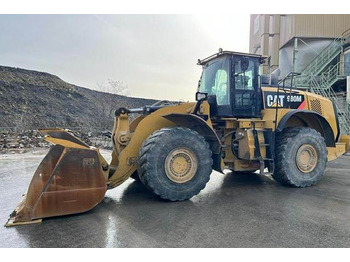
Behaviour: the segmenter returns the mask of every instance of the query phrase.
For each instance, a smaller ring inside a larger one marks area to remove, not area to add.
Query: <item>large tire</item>
[[[174,128],[164,128],[155,132],[144,141],[140,149],[138,161],[138,173],[142,183],[157,195],[164,199],[172,201],[180,201],[188,199],[199,193],[205,186],[209,179],[212,172],[212,154],[208,144],[203,137],[196,132],[187,128],[178,127]]]
[[[281,133],[277,135],[276,143],[275,164],[275,171],[273,175],[274,179],[282,184],[297,187],[305,187],[313,185],[322,178],[327,162],[327,151],[324,139],[316,130],[306,127],[293,127],[284,129]]]
[[[129,177],[133,178],[136,182],[141,182],[141,181],[139,177],[137,169],[135,172],[134,170],[134,173]]]
[[[234,171],[232,168],[231,170],[231,174],[234,175],[246,175],[253,174],[257,171],[256,170],[252,171]]]

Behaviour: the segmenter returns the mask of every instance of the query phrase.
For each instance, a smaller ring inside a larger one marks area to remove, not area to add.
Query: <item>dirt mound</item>
[[[4,66],[0,66],[0,130],[10,130],[16,132],[20,130],[25,130],[54,127],[59,127],[83,130],[84,132],[108,130],[112,129],[114,119],[113,114],[116,108],[122,107],[133,108],[153,104],[156,100],[129,97],[100,92],[77,86],[67,83],[56,76],[48,73]]]

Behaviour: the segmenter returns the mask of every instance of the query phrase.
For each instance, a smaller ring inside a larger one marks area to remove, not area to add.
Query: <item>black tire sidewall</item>
[[[167,130],[157,139],[149,150],[147,157],[147,169],[142,178],[146,185],[163,198],[170,199],[187,199],[198,193],[206,184],[212,171],[212,163],[211,152],[203,137],[191,130],[184,128],[175,128]],[[165,172],[165,160],[169,153],[173,150],[180,147],[188,148],[196,155],[198,163],[196,173],[192,179],[184,183],[176,183],[168,178]]]
[[[284,156],[284,163],[282,163],[284,171],[292,185],[301,186],[308,186],[315,183],[317,181],[322,177],[327,161],[327,151],[325,146],[324,141],[320,134],[313,130],[308,129],[310,128],[305,128],[300,131],[296,136],[289,140],[285,148]],[[300,147],[305,144],[311,144],[315,149],[318,157],[317,163],[315,167],[311,172],[307,173],[300,171],[297,165],[296,160],[297,152]]]

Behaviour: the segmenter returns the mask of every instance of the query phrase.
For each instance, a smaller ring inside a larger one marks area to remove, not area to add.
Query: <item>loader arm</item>
[[[145,140],[155,131],[165,127],[173,127],[177,124],[163,117],[164,115],[168,115],[172,113],[189,114],[196,103],[183,103],[183,104],[161,108],[141,119],[135,128],[134,132],[130,133],[130,140],[126,143],[127,145],[121,150],[119,150],[122,143],[124,143],[121,138],[126,136],[129,128],[126,124],[129,120],[126,112],[116,116],[113,136],[114,149],[112,163],[118,163],[118,164],[115,170],[110,176],[107,182],[109,188],[113,188],[119,185],[129,178],[133,172],[137,169],[137,159],[140,147]],[[122,125],[125,129],[121,128]]]
[[[129,125],[128,110],[120,109],[116,111],[116,116],[114,128],[112,136],[114,147],[114,151],[112,155],[111,170],[112,171],[107,182],[109,188],[113,188],[121,184],[133,174],[137,169],[137,160],[140,148],[142,144],[152,133],[165,127],[181,126],[190,128],[196,131],[205,137],[211,148],[213,155],[214,169],[222,173],[222,165],[220,156],[221,150],[220,140],[213,129],[209,114],[210,114],[210,109],[209,105],[206,101],[200,104],[200,114],[207,117],[205,121],[199,116],[192,113],[196,109],[196,103],[183,103],[178,105],[163,107],[148,115],[143,115],[137,118]]]

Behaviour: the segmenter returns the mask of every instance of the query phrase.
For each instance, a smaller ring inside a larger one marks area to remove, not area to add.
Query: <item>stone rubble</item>
[[[16,134],[15,132],[5,131],[0,131],[0,153],[6,153],[10,152],[19,153],[27,152],[28,149],[41,148],[48,148],[52,145],[50,143],[44,140],[44,135],[37,130],[27,130]],[[69,130],[68,131],[88,145],[106,149],[112,149],[112,144],[111,139],[103,134],[93,137],[92,138],[90,134],[77,131]]]

